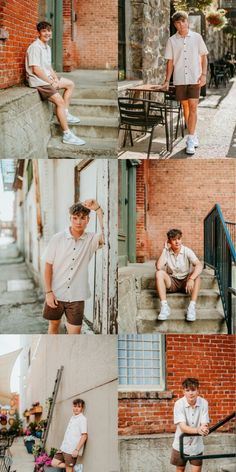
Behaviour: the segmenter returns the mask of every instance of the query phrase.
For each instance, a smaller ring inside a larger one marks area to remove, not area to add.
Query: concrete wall
[[[154,470],[160,472],[174,472],[176,468],[170,464],[170,457],[173,439],[173,435],[162,434],[158,435],[153,435],[152,437],[144,436],[129,437],[125,438],[120,437],[119,445],[120,451],[121,472],[131,472],[135,471],[140,472],[153,472]],[[233,453],[235,445],[235,435],[231,434],[214,434],[204,439],[205,449],[205,453],[211,454],[223,452],[225,453]],[[231,464],[234,459],[220,459],[212,460],[204,460],[203,465],[202,472],[221,472],[221,465]],[[190,472],[189,463],[186,468],[186,472]]]
[[[57,370],[62,364],[64,368],[51,428],[47,443],[47,448],[60,446],[68,422],[71,415],[71,407],[73,399],[79,397],[83,398],[87,404],[85,414],[88,420],[89,438],[82,461],[85,471],[94,472],[100,471],[109,472],[118,472],[119,468],[118,462],[117,439],[117,378],[116,355],[116,336],[101,336],[71,337],[60,336],[52,337],[45,335],[43,336],[22,336],[22,345],[26,345],[22,357],[21,380],[24,376],[25,389],[21,389],[22,408],[31,406],[33,402],[40,401],[44,408],[42,418],[46,415],[46,408],[45,401],[52,393]],[[29,370],[27,366],[28,348],[32,345],[32,362]]]
[[[37,91],[28,87],[17,87],[5,90],[0,92],[0,133],[1,137],[0,144],[0,158],[16,159],[39,158],[47,159],[47,145],[50,135],[50,130],[49,123],[51,115],[51,110],[48,104],[42,102]]]

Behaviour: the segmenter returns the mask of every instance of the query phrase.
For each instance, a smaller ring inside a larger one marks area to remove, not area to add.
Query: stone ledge
[[[148,391],[136,392],[138,391],[132,392],[121,392],[121,390],[118,394],[118,399],[142,399],[149,400],[147,399],[154,400],[171,400],[176,397],[173,392],[169,391]]]

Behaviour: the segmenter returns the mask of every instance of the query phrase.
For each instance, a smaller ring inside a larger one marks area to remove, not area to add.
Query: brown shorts
[[[46,100],[50,98],[53,95],[59,92],[57,91],[59,90],[55,89],[52,85],[44,85],[46,86],[41,86],[37,87],[37,89],[42,99],[42,100]]]
[[[188,459],[186,459],[186,461],[181,458],[180,453],[180,452],[174,449],[172,449],[171,457],[170,462],[172,465],[179,466],[185,466]],[[203,453],[199,454],[199,458],[200,459],[194,459],[189,461],[190,463],[191,464],[197,466],[202,466],[202,461],[200,458],[200,457],[202,454]]]
[[[49,307],[45,301],[43,312],[43,317],[48,320],[61,320],[63,313],[66,316],[68,323],[73,325],[80,326],[82,325],[84,310],[84,301],[66,302],[62,301],[58,301],[58,307],[54,308]]]
[[[167,292],[172,293],[180,292],[182,293],[186,293],[186,284],[189,277],[190,276],[188,276],[183,279],[178,279],[168,274],[171,280],[171,285],[169,289],[167,289]]]
[[[64,452],[60,450],[59,451],[58,450],[54,456],[54,459],[58,460],[63,463],[68,467],[74,467],[75,463],[76,465],[77,458],[75,458],[70,454]]]
[[[201,89],[199,85],[198,84],[194,84],[192,85],[176,85],[176,100],[179,101],[190,99],[199,99],[200,95],[200,91]]]

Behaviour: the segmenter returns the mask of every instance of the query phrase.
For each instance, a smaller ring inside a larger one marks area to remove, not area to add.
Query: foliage
[[[236,37],[236,27],[231,25],[226,25],[223,30],[224,33],[233,37]]]
[[[188,11],[191,9],[193,9],[203,11],[212,4],[213,0],[174,0],[173,4],[176,11]]]
[[[33,452],[34,457],[38,457],[41,453],[42,449],[42,443],[41,443],[34,445],[32,449],[32,454]]]
[[[18,435],[18,436],[22,434],[22,430],[23,422],[20,418],[19,412],[17,411],[16,410],[14,421],[12,425],[10,426],[9,430],[9,434],[11,434]]]
[[[206,18],[207,22],[215,28],[220,29],[221,29],[225,27],[227,23],[227,19],[225,15],[226,14],[226,10],[222,9],[217,9],[219,10],[212,10],[207,13]]]

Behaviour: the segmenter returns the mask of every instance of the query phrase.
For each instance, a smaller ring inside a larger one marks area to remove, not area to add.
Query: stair
[[[187,307],[189,303],[189,296],[181,293],[169,294],[167,296],[168,303],[171,309],[171,314],[169,319],[165,321],[158,321],[157,317],[160,310],[160,301],[155,286],[155,271],[154,264],[150,262],[143,264],[132,264],[126,268],[122,268],[120,272],[121,278],[127,276],[127,272],[135,274],[136,299],[137,306],[136,325],[137,333],[153,333],[157,332],[164,333],[216,333],[227,333],[222,306],[216,279],[212,271],[205,269],[201,276],[201,287],[197,303],[197,318],[195,322],[186,322],[185,317]]]
[[[232,464],[228,464],[221,466],[220,471],[223,472],[235,472],[236,468],[236,463],[235,460]]]
[[[48,158],[69,158],[82,157],[117,158],[118,122],[117,93],[117,81],[116,72],[112,71],[78,71],[63,73],[63,77],[71,78],[76,85],[70,107],[70,112],[81,119],[80,124],[70,125],[70,129],[78,136],[87,142],[84,146],[67,145],[62,143],[62,135],[61,130],[56,118],[54,117],[51,123],[51,138],[48,144]]]

